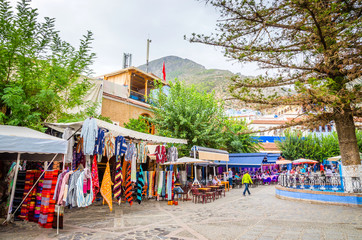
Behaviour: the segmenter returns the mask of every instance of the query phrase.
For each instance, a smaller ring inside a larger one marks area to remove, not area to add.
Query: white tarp
[[[147,141],[157,143],[174,143],[187,144],[187,140],[183,139],[170,138],[166,137],[158,136],[150,134],[143,133],[125,128],[121,127],[117,125],[113,124],[97,119],[96,119],[98,127],[107,129],[115,136],[121,136],[135,139]],[[84,121],[79,121],[81,122],[67,123],[46,123],[45,125],[58,131],[63,132],[66,127],[70,127],[76,130],[77,130],[82,126],[83,122]]]
[[[35,130],[24,127],[11,126],[7,125],[0,125],[0,152],[19,153],[29,153],[52,154],[56,153],[65,154],[67,151],[67,141],[56,137],[45,134]]]
[[[178,159],[174,162],[167,162],[162,165],[174,165],[183,164],[200,163],[211,163],[208,161],[206,161],[193,158],[187,157],[183,157]]]

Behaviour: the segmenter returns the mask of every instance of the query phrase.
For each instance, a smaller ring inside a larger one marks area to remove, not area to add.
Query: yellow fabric
[[[242,180],[242,184],[246,183],[250,183],[253,184],[252,180],[249,174],[247,172],[245,175],[244,173]]]
[[[106,167],[102,182],[100,191],[102,196],[103,196],[103,203],[104,205],[104,200],[106,201],[109,207],[111,212],[112,212],[112,188],[113,182],[112,184],[110,170],[109,161],[107,161]]]

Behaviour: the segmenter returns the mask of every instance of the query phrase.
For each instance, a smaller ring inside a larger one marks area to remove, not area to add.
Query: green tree
[[[334,120],[338,135],[339,145],[344,165],[357,165],[361,164],[359,156],[355,131],[354,117],[362,116],[361,104],[361,50],[362,8],[361,1],[350,0],[346,1],[332,0],[327,1],[305,0],[272,0],[268,1],[242,0],[204,0],[220,11],[221,18],[217,26],[217,33],[210,36],[194,34],[190,41],[221,47],[226,56],[242,63],[249,62],[257,62],[262,69],[273,69],[272,74],[254,78],[240,78],[236,76],[230,89],[233,97],[247,103],[258,104],[264,107],[273,107],[286,105],[303,106],[306,111],[301,121],[295,121],[291,124],[282,127],[294,125],[305,125],[309,127],[326,124]]]
[[[214,93],[199,92],[194,85],[188,86],[176,79],[176,80],[170,83],[170,88],[160,86],[154,93],[152,97],[154,116],[150,121],[154,123],[159,134],[165,136],[187,139],[188,145],[181,147],[181,153],[187,155],[193,145],[236,151],[250,152],[255,150],[254,141],[249,142],[250,138],[247,136],[235,136],[234,132],[240,128],[244,128],[245,124],[241,123],[238,127],[236,122],[228,121],[225,115],[222,103],[216,99]]]
[[[303,136],[301,132],[291,132],[287,131],[285,135],[285,139],[277,142],[277,144],[281,151],[283,156],[287,159],[294,160],[300,158],[304,158],[322,161],[328,158],[340,155],[337,132],[335,133],[323,136],[318,136],[314,134],[310,134]],[[358,146],[361,150],[362,146],[362,135],[360,130],[356,132],[358,142]]]
[[[129,119],[129,122],[124,124],[124,127],[128,129],[134,130],[139,132],[148,133],[149,133],[149,127],[145,120],[146,119],[142,116],[138,116],[140,117],[137,119]]]
[[[80,78],[81,74],[88,74],[90,65],[95,55],[91,51],[92,33],[88,32],[81,41],[77,49],[59,38],[59,34],[55,29],[54,25],[55,19],[45,18],[43,22],[38,22],[38,14],[37,9],[32,9],[25,0],[18,2],[14,13],[7,0],[0,0],[0,124],[26,126],[38,129],[42,129],[41,123],[46,120],[52,121],[63,115],[65,111],[83,103],[82,99],[91,85],[86,78]]]
[[[249,134],[238,134],[236,133],[248,131],[248,128],[246,122],[242,120],[225,120],[224,123],[223,138],[225,142],[224,144],[226,149],[229,153],[244,153],[257,152],[262,148],[260,142]]]

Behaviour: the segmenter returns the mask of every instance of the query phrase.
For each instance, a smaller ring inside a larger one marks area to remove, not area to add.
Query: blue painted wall
[[[335,195],[319,194],[296,192],[288,191],[276,189],[276,194],[282,196],[286,197],[299,199],[310,200],[326,202],[337,203],[346,204],[361,205],[362,207],[362,195],[361,197],[357,196],[339,196]]]

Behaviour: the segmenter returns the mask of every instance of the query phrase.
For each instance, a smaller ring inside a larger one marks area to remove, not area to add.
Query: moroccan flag
[[[166,75],[165,66],[165,62],[163,62],[163,71],[162,69],[163,76],[163,80],[166,81]]]

